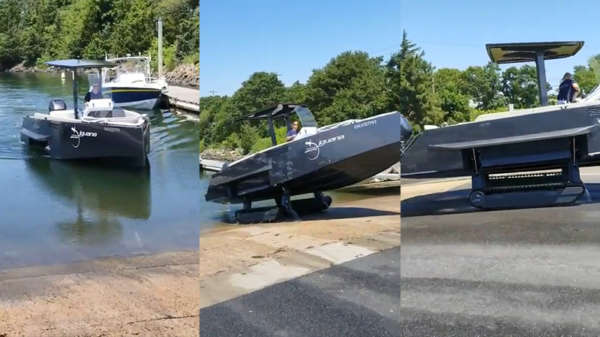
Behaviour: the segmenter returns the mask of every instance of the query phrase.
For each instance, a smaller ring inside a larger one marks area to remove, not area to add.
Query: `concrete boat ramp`
[[[167,89],[164,93],[165,97],[166,96],[170,106],[188,112],[199,114],[199,104],[200,96],[199,89],[195,88],[189,88],[169,85]]]

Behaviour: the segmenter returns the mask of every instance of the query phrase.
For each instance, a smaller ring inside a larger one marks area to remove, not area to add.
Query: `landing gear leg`
[[[250,210],[251,208],[252,203],[251,200],[247,199],[244,199],[243,204],[243,209],[246,210]]]
[[[331,204],[332,200],[333,199],[329,196],[324,195],[321,191],[316,191],[318,192],[314,192],[314,196],[317,201],[322,205],[322,210],[328,209]]]
[[[285,187],[282,187],[282,194],[279,200],[278,205],[279,206],[283,209],[288,216],[292,217],[295,221],[299,221],[301,220],[297,213],[293,208],[291,202],[291,198],[289,193]]]

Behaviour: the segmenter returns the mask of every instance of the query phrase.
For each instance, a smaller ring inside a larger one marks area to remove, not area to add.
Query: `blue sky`
[[[345,50],[363,50],[375,56],[388,56],[399,48],[402,36],[401,29],[402,16],[400,0],[306,0],[300,1],[268,0],[222,0],[200,0],[200,96],[210,95],[213,90],[218,95],[232,95],[253,72],[266,71],[278,73],[284,84],[289,85],[298,80],[304,83],[309,77],[314,69],[323,67],[329,60]]]
[[[425,57],[437,68],[447,67],[463,69],[471,65],[484,65],[489,61],[485,48],[485,43],[573,40],[585,40],[585,46],[575,57],[546,62],[548,82],[555,88],[565,71],[572,71],[574,65],[586,64],[590,56],[600,53],[600,38],[596,37],[600,7],[599,1],[578,1],[573,3],[555,0],[535,1],[491,1],[327,0],[285,1],[281,0],[200,0],[200,90],[202,97],[211,94],[230,95],[255,71],[276,72],[287,86],[297,80],[305,82],[315,68],[321,68],[333,57],[344,51],[351,50],[367,51],[373,56],[388,57],[399,48],[403,28],[407,31],[409,39],[418,44],[426,53]]]
[[[533,1],[416,1],[402,0],[403,19],[402,27],[406,29],[409,39],[418,44],[425,52],[425,57],[437,68],[447,67],[464,69],[471,65],[483,65],[489,61],[485,48],[485,43],[584,40],[584,46],[575,57],[546,61],[547,80],[555,88],[565,71],[572,72],[575,65],[587,65],[587,60],[592,56],[600,53],[600,44],[598,19],[600,18],[600,1],[579,1],[573,2],[553,0]],[[512,65],[502,65],[503,70]]]

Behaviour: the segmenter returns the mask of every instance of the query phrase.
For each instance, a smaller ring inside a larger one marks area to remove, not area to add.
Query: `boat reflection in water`
[[[142,220],[149,219],[151,212],[151,196],[149,168],[143,170],[118,168],[99,167],[97,163],[79,162],[67,162],[37,158],[26,161],[28,167],[37,181],[50,190],[64,202],[72,206],[73,214],[65,214],[66,219],[60,221],[56,224],[58,233],[61,239],[72,243],[89,244],[97,244],[110,242],[120,239],[123,231],[119,217]]]

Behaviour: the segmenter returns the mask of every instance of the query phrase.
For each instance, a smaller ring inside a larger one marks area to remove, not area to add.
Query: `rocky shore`
[[[165,73],[165,79],[169,85],[179,86],[193,88],[199,88],[199,70],[198,65],[190,64],[181,64],[172,71]],[[13,73],[25,73],[48,72],[58,71],[53,68],[40,68],[36,66],[26,66],[24,61],[10,68],[3,71]]]
[[[51,72],[50,68],[43,69],[35,66],[28,67],[30,66],[25,66],[25,62],[22,62],[8,69],[4,71],[6,72],[15,73],[24,73],[45,72]]]
[[[172,71],[165,74],[165,78],[168,84],[171,85],[186,87],[195,88],[199,88],[199,70],[198,65],[190,64],[183,64],[178,66]]]
[[[200,157],[204,159],[228,162],[232,162],[240,159],[244,156],[239,149],[231,150],[215,148],[208,148],[201,152]]]

